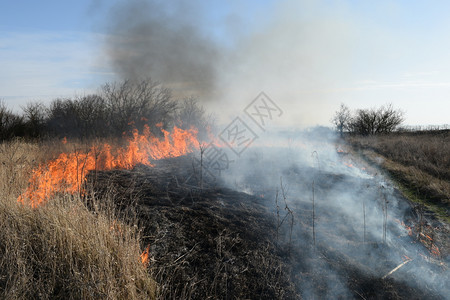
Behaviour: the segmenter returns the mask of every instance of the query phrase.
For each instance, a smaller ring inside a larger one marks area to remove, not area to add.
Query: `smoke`
[[[110,36],[106,44],[107,54],[115,71],[124,79],[151,77],[172,88],[179,95],[195,94],[202,99],[212,99],[206,103],[213,111],[221,113],[219,122],[230,123],[263,90],[284,112],[276,125],[303,126],[327,123],[342,99],[336,100],[334,92],[342,88],[342,83],[352,76],[352,69],[358,60],[353,57],[353,49],[362,33],[342,2],[326,5],[319,1],[281,1],[266,11],[244,11],[249,20],[242,18],[245,7],[233,2],[231,12],[220,15],[239,21],[209,24],[214,16],[209,16],[206,1],[172,2],[135,0],[115,5],[108,19]],[[443,285],[448,272],[437,273],[423,257],[430,257],[429,251],[409,237],[406,230],[397,220],[414,219],[412,208],[393,186],[381,176],[368,173],[351,165],[351,155],[337,155],[333,136],[324,141],[323,134],[306,134],[293,131],[291,135],[279,132],[263,137],[274,147],[249,148],[221,177],[231,187],[257,195],[264,194],[273,208],[281,176],[288,192],[288,204],[296,215],[292,245],[309,253],[299,265],[328,275],[331,295],[350,295],[345,279],[353,271],[379,279],[404,259],[405,255],[415,260],[402,270],[405,280],[399,276],[395,279],[427,291],[428,285],[444,298],[448,289]],[[315,199],[315,225],[317,245],[315,249],[311,249],[311,204],[313,192]],[[314,295],[315,281],[303,281],[304,295]],[[376,44],[375,40],[365,39],[367,49]],[[210,29],[219,24],[224,27],[217,31]],[[329,257],[318,257],[318,252]]]
[[[202,22],[205,20],[201,18],[203,9],[199,1],[180,1],[134,0],[118,2],[111,10],[108,16],[107,27],[109,35],[106,41],[106,53],[113,69],[121,79],[132,80],[137,80],[150,77],[173,89],[175,93],[186,95],[194,94],[201,96],[209,95],[215,86],[217,68],[220,57],[217,45],[204,29]]]
[[[183,1],[169,2],[136,0],[115,5],[108,19],[110,36],[106,44],[107,54],[115,71],[123,79],[153,78],[172,88],[178,96],[193,94],[212,101],[203,102],[214,112],[220,112],[220,121],[227,124],[236,117],[244,115],[242,111],[262,90],[284,111],[276,126],[285,125],[296,127],[328,123],[339,103],[345,99],[336,99],[336,93],[351,76],[354,66],[361,58],[354,58],[353,48],[362,44],[358,37],[367,42],[363,47],[376,48],[376,39],[364,38],[358,22],[341,2],[327,5],[320,1],[279,1],[267,10],[252,10],[244,4],[231,3],[229,12],[218,14],[204,1]],[[448,291],[444,283],[449,271],[436,271],[429,250],[409,236],[401,221],[416,221],[412,207],[383,176],[368,173],[356,167],[350,154],[336,153],[334,135],[324,139],[324,133],[311,134],[292,131],[292,133],[265,133],[263,146],[249,148],[239,159],[229,151],[229,157],[234,161],[221,177],[230,187],[257,195],[263,194],[269,207],[276,207],[274,200],[284,184],[287,194],[287,204],[296,217],[291,240],[287,220],[284,224],[284,242],[300,253],[297,265],[299,277],[306,270],[327,275],[328,282],[320,282],[329,293],[324,298],[339,295],[345,298],[352,293],[347,279],[358,274],[379,279],[408,257],[414,260],[396,274],[395,280],[425,291],[431,291],[444,298]],[[315,295],[318,277],[312,276],[310,281],[304,279],[301,283],[304,296]],[[316,246],[312,247],[312,224],[314,220]],[[315,200],[315,219],[311,217],[313,196]],[[376,50],[372,56],[377,61]]]
[[[343,79],[348,77],[351,64],[351,51],[355,35],[354,25],[351,19],[341,7],[328,6],[320,2],[310,1],[283,1],[278,3],[267,16],[267,20],[262,22],[248,35],[240,38],[237,47],[229,59],[232,62],[225,66],[226,70],[221,78],[223,110],[228,102],[251,101],[262,89],[287,112],[282,121],[284,125],[307,126],[321,124],[329,125],[329,120],[335,107],[335,100],[330,95],[330,91],[340,86]]]
[[[329,123],[329,119],[338,104],[330,96],[330,91],[337,88],[348,75],[352,58],[351,51],[355,38],[354,24],[343,6],[307,1],[284,1],[271,4],[264,9],[233,1],[219,4],[202,1],[177,1],[136,0],[119,2],[112,8],[107,20],[109,36],[106,42],[106,54],[114,71],[122,79],[136,79],[150,77],[173,89],[177,96],[194,95],[208,103],[207,108],[220,113],[218,122],[228,122],[243,108],[242,103],[250,101],[263,90],[287,111],[282,121],[284,125],[304,126]]]
[[[449,291],[446,284],[449,274],[449,270],[439,267],[449,264],[448,256],[441,257],[441,262],[414,235],[410,236],[405,223],[417,229],[419,218],[408,200],[404,198],[393,184],[376,170],[347,150],[344,145],[339,145],[337,137],[331,133],[308,131],[293,130],[261,135],[261,145],[251,146],[232,162],[227,170],[223,171],[220,177],[229,187],[261,197],[276,219],[279,214],[282,223],[277,241],[283,249],[292,249],[292,265],[299,277],[299,287],[304,298],[351,298],[354,293],[350,278],[357,277],[374,279],[373,287],[382,283],[381,278],[405,260],[412,260],[407,265],[388,278],[398,286],[404,285],[437,298],[446,298]],[[293,222],[291,226],[289,217],[286,206],[293,212]],[[432,227],[434,221],[428,220]],[[406,292],[401,298],[409,296]]]

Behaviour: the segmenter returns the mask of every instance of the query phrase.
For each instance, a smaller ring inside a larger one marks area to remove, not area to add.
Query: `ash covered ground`
[[[101,171],[90,175],[89,180],[100,193],[113,192],[122,211],[136,215],[143,230],[144,246],[150,245],[151,262],[150,269],[160,285],[161,298],[174,299],[427,299],[448,299],[450,293],[448,285],[448,227],[408,202],[389,182],[369,166],[357,167],[350,154],[335,148],[331,151],[320,149],[314,154],[307,148],[300,154],[283,153],[284,163],[279,163],[280,152],[253,150],[246,154],[247,158],[219,177],[208,177],[195,166],[195,155],[157,161],[154,167],[138,166],[132,170]],[[386,275],[400,265],[397,271]]]

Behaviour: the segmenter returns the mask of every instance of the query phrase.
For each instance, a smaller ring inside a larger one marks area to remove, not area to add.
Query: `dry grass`
[[[405,193],[411,199],[426,205],[431,209],[437,212],[445,219],[449,220],[448,212],[450,201],[450,131],[432,131],[428,132],[408,133],[393,133],[388,135],[372,136],[349,136],[346,139],[351,145],[360,150],[363,155],[374,163],[378,164],[384,169],[400,184]]]
[[[125,222],[118,219],[112,205],[99,205],[112,203],[113,195],[108,195],[100,199],[92,193],[87,195],[82,199],[76,196],[60,194],[43,206],[34,209],[16,202],[17,197],[26,186],[28,177],[32,168],[53,154],[48,149],[56,149],[50,144],[46,146],[15,141],[0,146],[0,298],[5,299],[144,299],[155,298],[156,285],[149,275],[146,268],[140,261],[140,233],[137,227],[132,225],[132,219]],[[88,210],[85,201],[96,204]]]
[[[353,144],[365,148],[370,148],[387,158],[400,163],[406,166],[412,166],[417,168],[440,180],[446,180],[450,181],[450,131],[443,131],[441,132],[432,132],[419,134],[407,133],[399,133],[387,135],[360,137],[349,137],[349,141]]]

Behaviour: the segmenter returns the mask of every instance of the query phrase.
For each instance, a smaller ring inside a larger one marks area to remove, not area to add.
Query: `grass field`
[[[0,144],[0,229],[0,299],[150,299],[155,298],[156,284],[151,278],[146,267],[141,261],[140,232],[133,219],[119,219],[113,206],[114,195],[110,194],[100,198],[87,187],[83,196],[60,193],[43,205],[36,208],[16,202],[18,197],[26,188],[31,171],[41,163],[58,155],[61,151],[80,146],[76,144],[63,144],[59,141],[40,143],[29,143],[21,141],[13,141]],[[91,204],[89,210],[86,201]]]
[[[371,136],[347,136],[346,141],[360,151],[366,158],[379,165],[388,172],[393,179],[399,184],[405,194],[412,200],[420,203],[432,210],[436,212],[443,218],[449,221],[450,187],[450,130],[441,130],[439,131],[413,132],[395,133],[385,135]]]
[[[261,299],[297,299],[297,295],[308,295],[308,289],[298,284],[309,280],[316,283],[315,292],[324,296],[329,292],[330,268],[342,273],[350,292],[361,289],[366,296],[392,293],[405,290],[404,299],[422,290],[418,289],[407,290],[399,282],[371,281],[352,258],[311,270],[306,266],[322,263],[311,247],[308,200],[298,207],[298,236],[288,243],[278,242],[278,232],[273,213],[273,202],[262,202],[261,198],[215,186],[199,191],[189,156],[173,157],[150,166],[140,163],[131,168],[91,169],[86,180],[80,179],[79,193],[59,192],[48,194],[52,197],[34,207],[28,202],[21,203],[17,200],[29,187],[33,172],[42,164],[57,161],[61,153],[73,153],[69,160],[77,160],[77,167],[83,169],[87,160],[95,156],[95,162],[102,160],[100,154],[83,158],[82,153],[98,150],[103,143],[108,142],[112,148],[135,149],[124,141],[115,140],[68,141],[55,139],[33,143],[17,140],[0,144],[0,281],[0,299],[213,299],[233,297],[246,299],[258,294]],[[449,132],[435,132],[418,134],[396,134],[373,137],[346,137],[347,141],[367,159],[385,169],[400,185],[409,198],[425,205],[448,220],[448,207],[450,191],[448,175],[449,157]],[[361,243],[352,231],[346,231],[343,221],[335,211],[322,210],[321,215],[321,249],[330,255],[343,234],[347,234],[351,243]],[[315,185],[318,193],[331,190],[334,184],[353,185],[344,181],[350,177],[324,172]],[[309,189],[310,169],[299,169],[289,174],[294,183],[304,182],[305,186],[299,188],[300,194]],[[144,248],[150,249],[150,265],[141,263]],[[333,222],[342,226],[338,234],[332,234]],[[258,176],[253,183],[257,186],[263,182]],[[68,165],[63,163],[57,166],[67,169]]]

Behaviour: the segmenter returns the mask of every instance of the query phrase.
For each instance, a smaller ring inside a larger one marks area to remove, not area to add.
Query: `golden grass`
[[[370,136],[351,136],[347,139],[352,144],[362,148],[369,148],[373,150],[387,158],[407,166],[412,166],[440,180],[445,180],[450,181],[450,132],[445,131],[441,132],[435,132],[415,134],[409,133],[393,133],[388,135]]]
[[[25,188],[32,168],[52,155],[48,149],[56,149],[50,145],[45,146],[16,141],[0,145],[0,299],[33,299],[37,298],[76,299],[155,299],[156,284],[150,277],[146,267],[141,263],[140,234],[138,227],[134,225],[132,219],[125,222],[118,219],[112,206],[113,196],[109,195],[99,200],[94,193],[87,193],[82,199],[78,196],[60,194],[46,204],[35,209],[18,203],[16,199]],[[86,208],[85,201],[97,204],[92,206],[96,210]]]
[[[398,183],[406,196],[412,200],[425,205],[430,209],[436,212],[444,220],[449,221],[450,217],[448,213],[450,201],[450,133],[445,132],[433,132],[416,134],[408,133],[394,133],[389,135],[373,136],[349,136],[346,139],[352,146],[359,150],[364,157],[373,163],[378,165],[388,172],[394,180]]]

